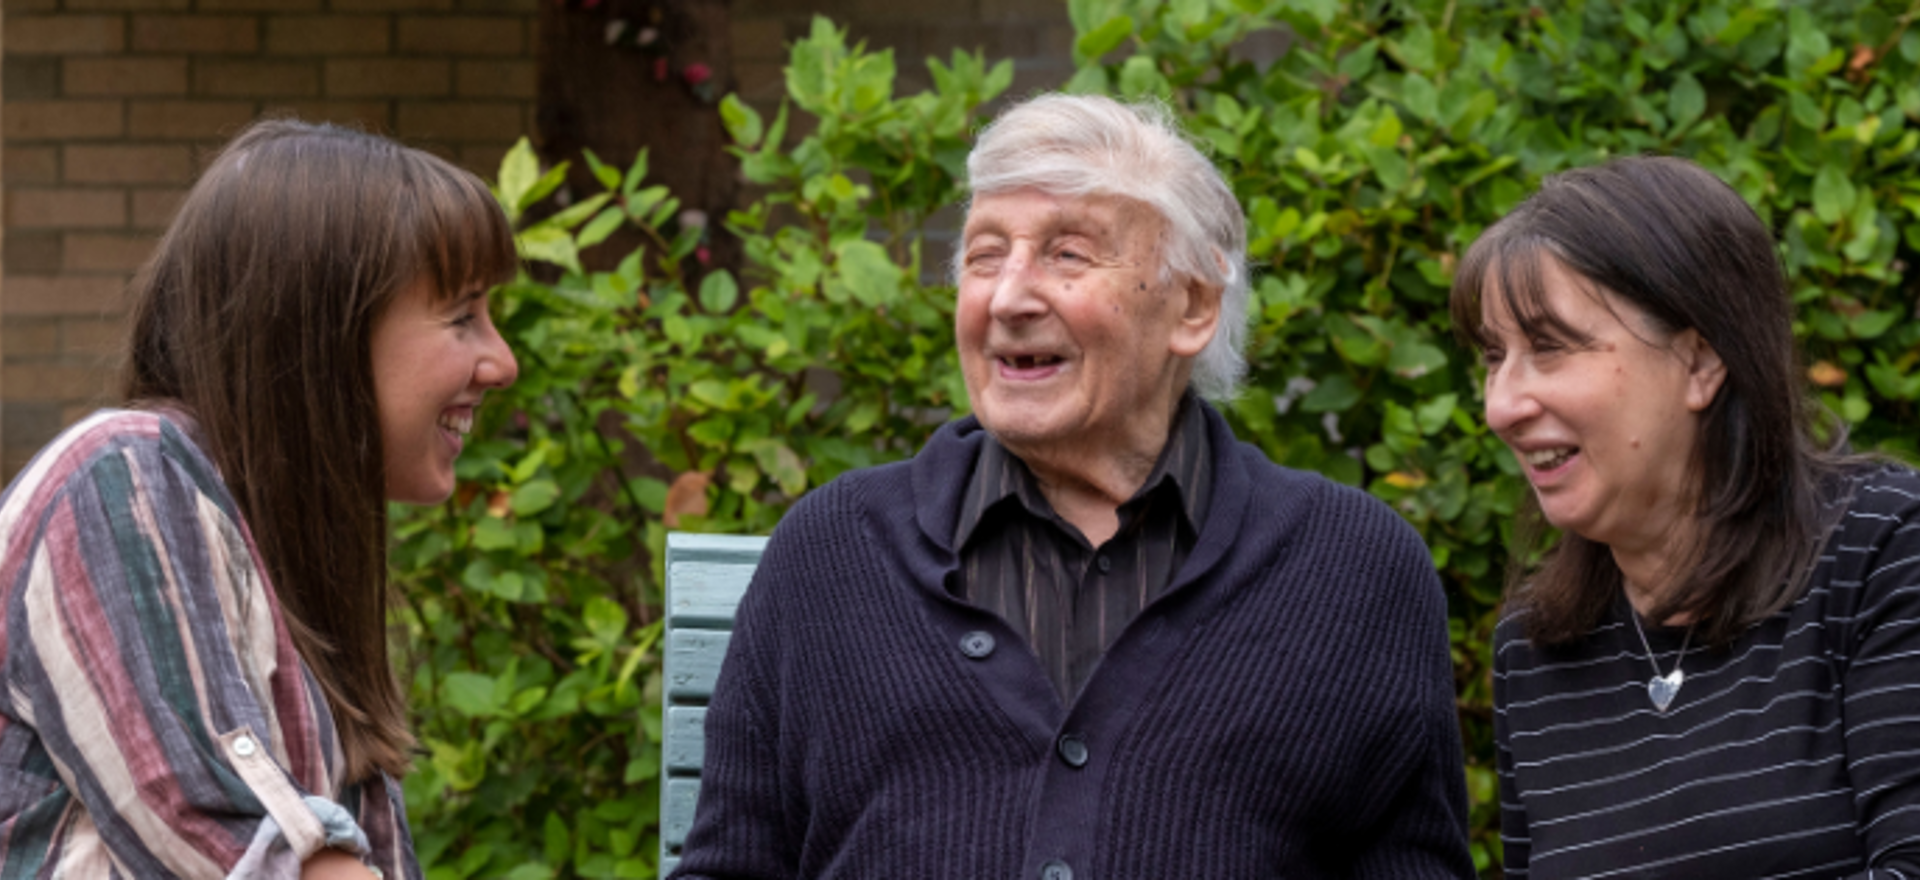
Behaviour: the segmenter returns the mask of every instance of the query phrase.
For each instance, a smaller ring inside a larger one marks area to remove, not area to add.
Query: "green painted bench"
[[[664,677],[665,682],[660,825],[660,872],[663,877],[676,865],[694,814],[704,753],[704,724],[706,710],[729,640],[737,605],[745,591],[767,541],[764,537],[669,533],[667,542]]]

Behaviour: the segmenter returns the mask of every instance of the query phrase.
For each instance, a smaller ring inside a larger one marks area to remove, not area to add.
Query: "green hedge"
[[[824,21],[793,47],[786,104],[770,123],[731,98],[722,107],[747,175],[767,195],[726,221],[747,242],[744,278],[698,266],[702,229],[635,165],[613,168],[585,156],[607,190],[534,222],[561,178],[519,149],[504,163],[497,189],[521,226],[522,253],[543,266],[498,292],[500,326],[522,357],[522,381],[483,410],[453,504],[397,515],[394,566],[409,602],[398,616],[414,646],[413,692],[428,753],[406,787],[430,877],[653,877],[658,796],[660,552],[667,528],[765,533],[797,496],[848,469],[911,455],[934,425],[967,406],[951,346],[951,289],[920,282],[944,273],[923,261],[920,230],[935,211],[955,203],[969,133],[1012,72],[964,53],[930,65],[934,90],[896,99],[892,54],[865,52]],[[1851,425],[1855,444],[1912,457],[1920,386],[1920,328],[1905,270],[1920,246],[1920,32],[1909,28],[1920,3],[1564,2],[1534,7],[1471,1],[1072,0],[1078,90],[1168,98],[1227,173],[1248,211],[1256,280],[1249,390],[1227,409],[1237,431],[1279,461],[1367,487],[1420,529],[1449,588],[1478,863],[1498,869],[1486,645],[1498,606],[1506,527],[1525,490],[1511,457],[1479,421],[1478,366],[1452,342],[1445,297],[1455,255],[1550,173],[1617,155],[1654,152],[1689,156],[1722,174],[1777,228],[1800,311],[1812,389]],[[583,271],[577,255],[629,222],[650,241],[611,272]],[[1286,28],[1289,50],[1267,65],[1244,60],[1247,35]]]

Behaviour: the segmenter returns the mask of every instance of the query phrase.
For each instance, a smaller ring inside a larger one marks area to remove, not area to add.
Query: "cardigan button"
[[[1042,865],[1040,871],[1040,880],[1072,880],[1073,874],[1072,869],[1062,860],[1051,860]]]
[[[1058,752],[1063,761],[1070,766],[1076,768],[1084,767],[1089,758],[1089,750],[1083,739],[1079,735],[1069,734],[1060,738],[1057,745]]]
[[[987,658],[993,651],[995,647],[995,641],[992,635],[984,631],[972,631],[963,635],[959,643],[962,653],[967,657],[978,660]]]
[[[1101,574],[1106,574],[1110,572],[1112,566],[1112,562],[1109,556],[1103,553],[1096,556],[1096,564]]]

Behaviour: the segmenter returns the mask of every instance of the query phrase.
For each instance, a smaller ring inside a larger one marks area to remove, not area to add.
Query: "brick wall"
[[[356,124],[434,150],[490,177],[506,147],[534,127],[538,0],[4,0],[0,118],[5,203],[0,266],[0,477],[10,478],[57,430],[110,399],[126,281],[146,256],[206,157],[232,132],[263,113]],[[1058,84],[1071,74],[1065,0],[732,0],[730,40],[739,91],[770,110],[782,93],[786,44],[807,32],[814,13],[829,15],[871,46],[895,48],[902,92],[927,86],[923,58],[965,48],[1016,61],[1015,96]]]
[[[512,141],[531,129],[535,78],[532,31],[538,0],[6,0],[4,40],[4,257],[0,262],[0,469],[10,476],[58,429],[109,398],[127,279],[147,255],[184,191],[213,149],[247,121],[267,113],[349,123],[398,137],[488,172]]]

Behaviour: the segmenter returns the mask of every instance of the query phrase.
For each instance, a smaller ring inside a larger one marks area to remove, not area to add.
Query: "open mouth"
[[[460,412],[446,411],[441,413],[437,421],[438,426],[462,437],[466,436],[471,431],[473,422],[473,414],[471,410],[458,411]]]
[[[1579,450],[1577,446],[1547,448],[1524,453],[1522,457],[1528,466],[1538,471],[1552,471],[1566,464]]]
[[[1030,370],[1053,366],[1063,362],[1063,358],[1057,356],[1041,354],[1043,355],[1014,355],[1001,357],[1000,362],[1016,370]]]

